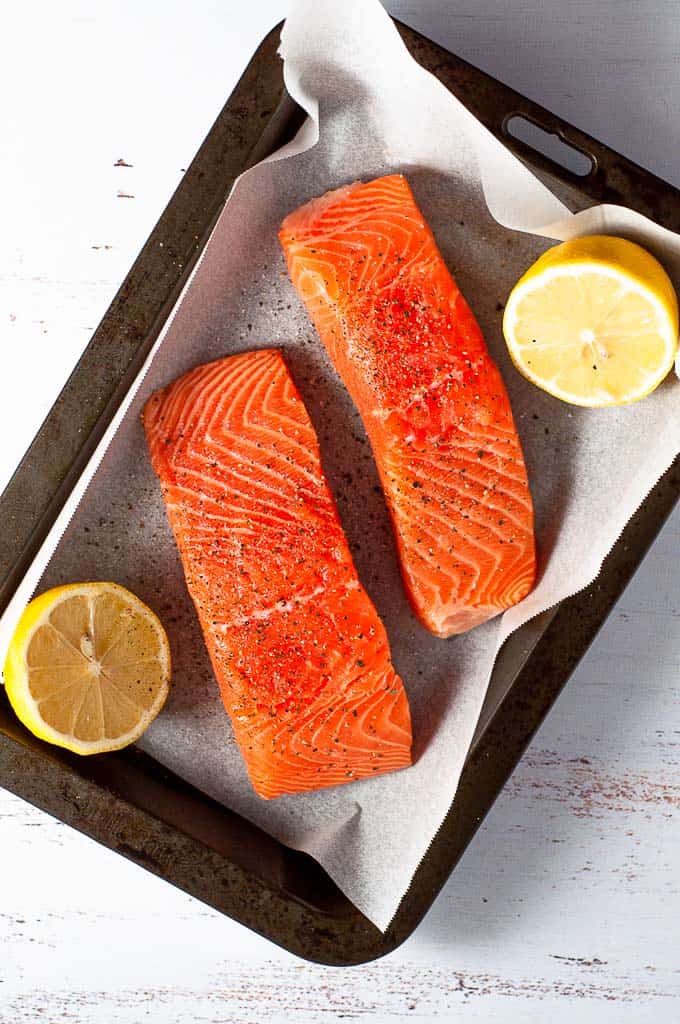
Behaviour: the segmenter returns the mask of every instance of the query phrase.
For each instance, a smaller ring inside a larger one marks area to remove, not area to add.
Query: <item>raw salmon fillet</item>
[[[520,444],[502,378],[487,351],[477,322],[448,270],[404,176],[390,175],[365,184],[355,183],[313,200],[285,218],[280,233],[291,277],[337,369],[360,412],[373,449],[394,526],[404,581],[415,611],[426,627],[441,638],[466,631],[521,600],[533,587],[535,572],[532,503]]]
[[[264,798],[330,786],[398,769],[410,764],[411,729],[407,696],[391,662],[386,631],[367,593],[362,589],[322,467],[316,434],[280,352],[269,349],[240,354],[196,368],[150,398],[142,415],[154,469],[159,476],[170,520],[223,699],[255,790]]]

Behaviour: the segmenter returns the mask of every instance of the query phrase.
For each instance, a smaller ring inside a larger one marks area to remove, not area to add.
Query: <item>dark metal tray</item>
[[[33,738],[15,719],[3,691],[0,695],[0,782],[11,791],[300,956],[323,963],[341,965],[364,962],[390,951],[410,934],[427,911],[535,732],[680,495],[680,473],[677,463],[658,484],[632,520],[593,585],[523,632],[501,654],[492,693],[453,803],[386,934],[382,934],[349,902],[312,858],[288,848],[200,793],[135,748],[83,760]],[[284,94],[280,62],[276,56],[280,27],[273,30],[261,44],[141,252],[71,376],[0,499],[0,609],[2,613],[159,332],[203,246],[237,175],[288,139],[301,122],[301,113]],[[680,230],[680,192],[408,28],[398,26],[411,53],[471,109],[480,120],[576,207],[604,201],[628,205],[676,232]],[[507,123],[519,113],[590,155],[592,172],[581,178],[509,135]]]

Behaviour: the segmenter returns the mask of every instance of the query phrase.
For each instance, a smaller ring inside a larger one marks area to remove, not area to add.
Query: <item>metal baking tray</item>
[[[477,733],[455,798],[389,929],[383,934],[361,914],[310,856],[290,849],[188,785],[137,749],[82,759],[35,739],[17,721],[2,690],[0,694],[0,783],[14,793],[298,955],[324,964],[343,965],[362,963],[387,953],[406,939],[427,911],[533,736],[680,495],[680,468],[677,461],[638,510],[591,587],[516,633],[501,653]],[[0,614],[6,606],[171,311],[238,174],[288,140],[301,123],[302,113],[285,94],[277,49],[280,25],[264,39],[204,142],[0,499]],[[606,201],[630,206],[672,230],[680,231],[680,192],[409,28],[398,26],[408,49],[495,134],[575,208]],[[518,114],[587,154],[592,168],[584,177],[566,169],[509,134],[508,122]]]

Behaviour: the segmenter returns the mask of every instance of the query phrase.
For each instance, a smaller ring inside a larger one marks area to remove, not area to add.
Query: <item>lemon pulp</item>
[[[38,737],[83,755],[121,748],[137,739],[159,712],[167,696],[170,673],[170,653],[166,634],[156,615],[133,594],[115,583],[84,583],[53,588],[32,601],[24,611],[11,640],[4,667],[4,680],[9,699],[20,720]]]
[[[527,379],[564,401],[583,406],[609,406],[635,402],[651,392],[666,376],[675,360],[678,338],[678,303],[672,283],[656,259],[639,246],[624,239],[602,236],[589,236],[557,245],[544,253],[515,286],[505,307],[503,330],[512,360]]]

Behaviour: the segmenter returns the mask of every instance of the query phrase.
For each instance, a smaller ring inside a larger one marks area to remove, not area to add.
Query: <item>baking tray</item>
[[[680,468],[676,461],[634,516],[592,586],[517,632],[503,649],[457,794],[389,929],[383,934],[361,914],[310,856],[290,849],[204,795],[136,749],[82,759],[37,740],[15,719],[3,691],[0,695],[0,783],[18,795],[303,958],[327,964],[349,966],[387,954],[408,937],[432,903],[534,734],[680,495]],[[7,604],[138,371],[180,293],[238,174],[288,140],[301,123],[302,113],[285,94],[277,51],[280,25],[262,41],[0,499],[0,614]],[[627,205],[674,231],[680,231],[680,191],[410,29],[397,25],[410,52],[574,209],[600,201]],[[586,176],[576,175],[509,134],[507,122],[519,114],[589,155],[592,169]]]

